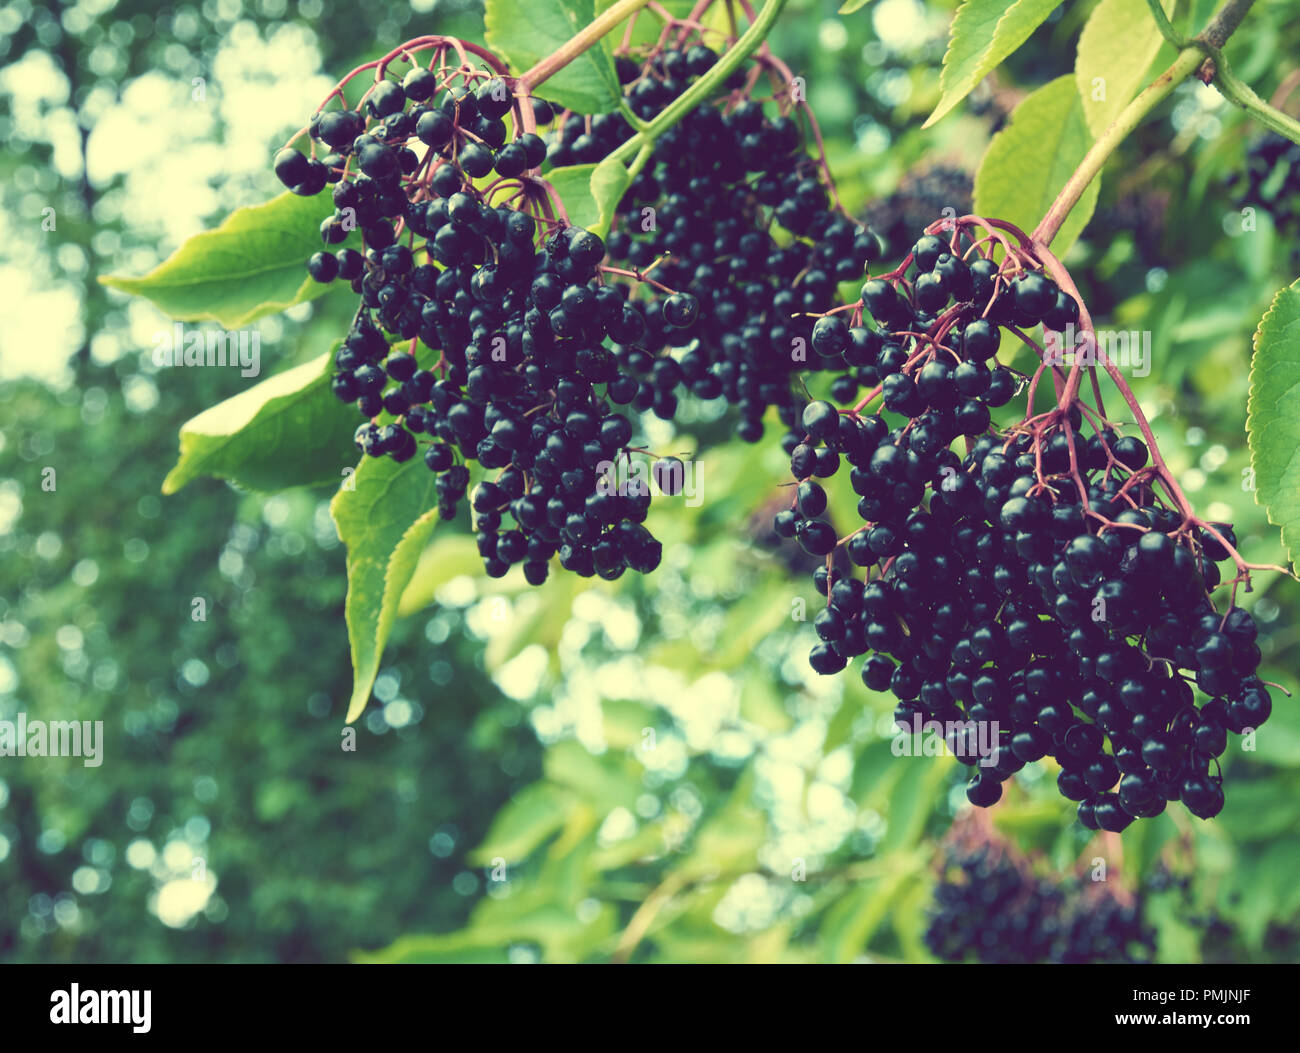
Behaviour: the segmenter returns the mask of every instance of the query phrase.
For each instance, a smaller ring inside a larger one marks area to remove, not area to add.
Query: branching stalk
[[[787,0],[768,0],[754,22],[729,50],[702,76],[688,89],[671,103],[644,128],[609,155],[623,164],[636,157],[645,146],[652,145],[657,138],[680,121],[682,117],[702,101],[714,95],[719,87],[763,42]]]
[[[1176,30],[1170,22],[1164,10],[1161,0],[1146,0],[1151,13],[1162,35],[1171,45],[1180,50],[1187,46],[1188,42]]]
[[[1182,82],[1198,70],[1207,66],[1205,80],[1216,84],[1227,98],[1244,108],[1271,129],[1300,143],[1300,123],[1266,103],[1232,73],[1221,53],[1221,49],[1252,7],[1254,0],[1226,0],[1195,40],[1183,43],[1176,60],[1125,108],[1093,145],[1066,184],[1033,234],[1035,242],[1048,246],[1088,185],[1094,180],[1118,145]],[[1182,40],[1167,19],[1159,0],[1148,0],[1148,5],[1163,35],[1176,45]]]
[[[1071,176],[1033,234],[1034,240],[1048,246],[1090,183],[1094,180],[1118,145],[1162,102],[1170,95],[1176,86],[1192,74],[1202,62],[1204,54],[1199,47],[1190,44],[1180,52],[1173,64],[1135,98],[1116,118],[1089,150],[1079,166]]]
[[[1274,107],[1257,95],[1254,90],[1233,72],[1221,50],[1205,43],[1204,47],[1215,65],[1214,84],[1227,99],[1248,112],[1254,119],[1272,131],[1296,143],[1300,143],[1300,122]]]

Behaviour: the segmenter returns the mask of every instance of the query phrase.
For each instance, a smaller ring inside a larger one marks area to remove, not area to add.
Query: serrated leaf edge
[[[1256,394],[1256,357],[1259,351],[1260,338],[1266,325],[1279,309],[1283,298],[1286,294],[1294,292],[1300,295],[1300,278],[1277,291],[1256,328],[1252,338],[1252,356],[1249,380],[1246,427],[1248,448],[1252,470],[1258,475],[1256,436],[1257,411]],[[1254,492],[1254,502],[1265,510],[1267,521],[1281,531],[1283,545],[1292,564],[1296,564],[1296,555],[1300,550],[1300,537],[1289,537],[1288,526],[1275,519],[1272,507],[1263,502],[1257,486]],[[1300,448],[1293,452],[1290,464],[1300,458]]]

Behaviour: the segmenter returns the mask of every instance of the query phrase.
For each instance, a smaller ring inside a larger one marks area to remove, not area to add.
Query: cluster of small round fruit
[[[1300,229],[1300,145],[1274,133],[1269,133],[1254,141],[1248,151],[1244,172],[1234,172],[1227,181],[1228,188],[1236,193],[1238,207],[1260,209],[1267,212],[1279,234],[1292,239]],[[1293,253],[1293,259],[1300,259],[1300,248]]]
[[[1155,951],[1155,931],[1143,919],[1143,895],[1114,892],[1111,883],[1085,881],[1073,876],[1061,878],[1037,874],[1030,862],[1000,838],[963,834],[945,842],[941,849],[939,881],[935,889],[924,940],[931,953],[943,961],[997,964],[1066,964],[1149,962]]]
[[[1243,568],[1230,527],[1195,520],[1156,453],[1077,397],[1079,372],[1046,360],[1029,379],[998,360],[1007,334],[1042,352],[1027,332],[1088,328],[1079,300],[997,222],[968,217],[932,224],[895,271],[868,277],[855,303],[833,308],[839,283],[867,274],[884,252],[879,237],[838,213],[821,163],[806,152],[784,95],[766,110],[743,74],[662,134],[622,198],[608,242],[567,222],[542,165],[598,160],[634,133],[621,113],[585,118],[556,112],[494,67],[416,65],[397,83],[383,61],[360,103],[325,109],[311,121],[312,159],[289,147],[275,156],[276,175],[299,195],[331,189],[335,211],[320,227],[327,247],[307,263],[316,281],[347,280],[362,302],[335,360],[334,392],[367,417],[355,436],[363,453],[405,463],[423,447],[443,517],[453,516],[469,485],[469,461],[495,472],[471,497],[485,569],[498,577],[520,562],[529,583],[543,582],[551,559],[584,576],[653,570],[662,552],[645,527],[651,489],[616,469],[650,453],[632,444],[640,410],[673,419],[682,390],[738,408],[738,437],[756,442],[767,407],[778,407],[795,484],[791,506],[775,516],[774,531],[827,561],[813,577],[828,606],[816,616],[812,667],[829,675],[863,654],[863,682],[898,696],[898,721],[967,725],[952,746],[973,771],[969,800],[990,806],[1014,771],[1051,754],[1062,766],[1057,785],[1089,827],[1117,830],[1180,799],[1198,817],[1217,815],[1224,801],[1217,764],[1229,734],[1259,726],[1271,711],[1251,616],[1236,607],[1217,612],[1209,597],[1225,558]],[[697,43],[618,62],[629,111],[648,122],[716,60]],[[862,525],[842,539],[828,520],[827,484],[845,461]],[[831,403],[794,393],[801,373],[829,371]],[[1027,414],[1003,428],[991,418],[1027,381]],[[1034,390],[1048,374],[1058,382],[1058,406],[1034,417]],[[977,724],[995,727],[996,758],[976,755]],[[679,461],[656,462],[655,481],[681,480]],[[1192,683],[1212,700],[1196,705]],[[356,228],[362,246],[343,245]]]
[[[617,462],[633,456],[634,420],[616,409],[632,401],[638,385],[622,375],[612,348],[643,343],[650,329],[643,308],[629,301],[629,282],[602,280],[603,241],[556,218],[549,189],[537,170],[546,158],[546,144],[533,128],[554,116],[546,102],[517,98],[512,84],[486,70],[439,73],[417,65],[398,83],[380,71],[358,108],[329,109],[313,118],[309,134],[333,154],[311,161],[291,147],[276,155],[275,171],[295,193],[313,193],[330,182],[336,210],[320,230],[327,244],[340,244],[357,228],[363,245],[314,255],[307,267],[316,281],[347,280],[362,301],[335,360],[334,393],[369,418],[357,430],[357,444],[366,455],[408,462],[423,444],[423,461],[436,473],[439,513],[451,518],[469,486],[468,461],[499,474],[482,482],[470,497],[487,574],[498,577],[519,562],[529,583],[542,583],[552,557],[577,574],[618,578],[627,568],[646,573],[659,563],[661,548],[643,525],[652,496],[640,473],[619,486]],[[661,325],[685,323],[696,311],[692,298],[678,293],[654,301]]]
[[[693,324],[665,332],[663,345],[631,350],[622,364],[641,384],[634,406],[673,418],[681,390],[706,400],[722,399],[739,413],[738,436],[751,443],[763,437],[765,410],[774,405],[787,428],[786,449],[794,447],[802,397],[794,380],[800,373],[833,370],[836,397],[850,399],[868,379],[843,355],[809,355],[814,318],[834,304],[838,282],[862,278],[865,266],[881,257],[881,239],[834,208],[822,167],[803,147],[803,136],[796,115],[769,113],[745,86],[745,76],[736,74],[717,98],[692,110],[656,141],[652,157],[624,194],[609,245],[611,261],[693,295],[701,308]],[[640,64],[625,60],[620,67],[630,110],[648,120],[714,62],[714,53],[699,43],[656,53]],[[631,131],[619,115],[592,120],[592,131],[566,126],[561,147],[578,159],[597,160]]]
[[[404,462],[420,451],[435,473],[440,514],[450,518],[469,487],[469,461],[501,474],[478,488],[471,499],[487,571],[498,576],[520,561],[529,582],[540,583],[554,554],[567,569],[609,577],[657,565],[660,548],[642,526],[650,496],[644,474],[613,469],[645,451],[630,445],[637,421],[618,407],[674,418],[681,390],[703,399],[727,398],[742,413],[738,433],[752,442],[761,436],[764,408],[777,403],[788,426],[797,424],[801,400],[791,390],[792,375],[806,367],[813,322],[801,313],[829,307],[837,279],[858,276],[880,249],[875,235],[830,211],[824,185],[793,117],[767,117],[760,102],[744,100],[744,74],[732,74],[715,101],[699,107],[657,140],[651,162],[631,183],[608,243],[568,223],[541,166],[600,159],[633,132],[620,113],[586,118],[560,113],[544,101],[517,96],[517,84],[496,69],[451,68],[432,60],[394,79],[383,61],[360,103],[323,109],[311,121],[312,158],[289,146],[276,155],[275,172],[294,193],[313,195],[329,185],[336,210],[320,227],[326,247],[307,262],[317,282],[348,281],[362,302],[335,361],[334,392],[369,418],[356,432],[363,453]],[[716,52],[698,44],[617,61],[630,109],[649,120],[716,61]],[[681,463],[665,458],[649,473],[666,493],[681,482]],[[838,393],[855,394],[860,380],[841,357]],[[631,224],[647,208],[663,223]],[[361,245],[344,244],[356,229]]]
[[[1177,799],[1202,818],[1216,815],[1225,803],[1217,763],[1229,734],[1259,726],[1270,714],[1269,692],[1255,674],[1261,657],[1253,619],[1239,607],[1217,612],[1208,592],[1221,582],[1216,562],[1235,557],[1235,537],[1225,524],[1203,524],[1159,501],[1160,468],[1141,439],[1117,436],[1098,414],[1076,400],[1000,430],[991,424],[989,409],[1007,402],[1017,381],[997,360],[1003,330],[1019,333],[1038,324],[1056,332],[1080,320],[1078,303],[1041,271],[978,254],[968,263],[955,230],[948,239],[924,235],[896,272],[867,281],[853,313],[869,312],[877,325],[847,325],[837,312],[817,321],[814,347],[857,356],[880,377],[877,390],[846,411],[815,400],[802,413],[803,442],[792,452],[793,500],[775,519],[774,529],[827,561],[813,577],[828,606],[816,616],[812,667],[833,674],[864,653],[861,675],[868,688],[895,693],[900,727],[933,721],[954,731],[953,751],[973,770],[967,796],[977,806],[997,802],[1004,781],[1026,764],[1051,755],[1062,765],[1057,784],[1088,827],[1120,831],[1135,818],[1153,817]],[[829,499],[823,481],[836,474],[845,460],[862,525],[842,539],[825,517]],[[979,741],[995,743],[996,753],[980,756]],[[1193,683],[1212,700],[1197,706]],[[884,409],[864,412],[878,394]],[[950,447],[964,436],[965,457]],[[1082,435],[1085,412],[1095,434]]]

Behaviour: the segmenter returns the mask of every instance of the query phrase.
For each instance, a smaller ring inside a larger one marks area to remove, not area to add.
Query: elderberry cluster
[[[698,106],[657,140],[651,159],[623,195],[608,246],[612,261],[694,298],[689,314],[670,299],[646,307],[647,341],[620,354],[620,368],[640,382],[633,406],[671,420],[683,390],[704,401],[723,398],[740,413],[737,435],[750,443],[762,438],[765,409],[775,405],[788,429],[797,426],[801,400],[792,390],[793,375],[810,370],[835,369],[837,397],[852,398],[861,382],[848,362],[808,355],[814,318],[833,304],[838,281],[857,279],[882,250],[877,236],[833,210],[816,161],[802,150],[803,137],[795,117],[767,115],[761,102],[732,95],[745,81],[737,70],[715,103]],[[617,65],[631,111],[648,121],[715,63],[717,55],[698,44],[659,52],[641,65],[625,57]],[[598,161],[633,131],[619,113],[585,119],[574,117],[563,123],[552,153],[570,163]]]
[[[906,256],[914,240],[916,231],[945,216],[957,217],[969,213],[973,202],[973,182],[970,174],[960,168],[939,163],[905,173],[895,191],[866,206],[865,219],[881,236],[885,244],[884,259],[899,260]]]
[[[1237,207],[1261,209],[1269,213],[1278,232],[1284,235],[1294,235],[1300,228],[1300,145],[1274,133],[1269,133],[1252,143],[1248,151],[1244,173],[1235,170],[1227,181],[1228,188],[1237,191]],[[1293,252],[1293,259],[1300,259],[1300,252]]]
[[[877,375],[884,405],[900,422],[814,400],[802,412],[803,440],[790,457],[796,487],[791,507],[776,514],[774,530],[828,561],[812,577],[828,606],[817,615],[810,664],[818,673],[833,674],[864,653],[861,676],[870,690],[894,692],[900,727],[938,721],[959,759],[973,769],[967,797],[979,807],[997,802],[1004,781],[1026,764],[1050,755],[1060,763],[1059,791],[1078,804],[1080,822],[1115,832],[1179,799],[1202,819],[1217,815],[1225,801],[1217,768],[1228,734],[1259,726],[1272,711],[1268,692],[1255,673],[1261,658],[1251,615],[1237,607],[1218,613],[1209,597],[1235,538],[1226,524],[1203,529],[1159,503],[1144,471],[1151,454],[1144,443],[1103,426],[1085,440],[1079,404],[1046,414],[1038,426],[996,431],[988,410],[1009,401],[1016,378],[995,361],[1003,327],[1062,327],[1078,318],[1078,305],[1041,272],[1011,276],[985,257],[968,264],[931,234],[912,247],[910,284],[899,273],[865,283],[861,302],[879,326],[848,326],[835,314],[818,320],[813,347],[859,358]],[[821,481],[836,474],[846,460],[863,525],[842,541],[823,517],[828,501]],[[979,726],[997,730],[997,754],[976,752]],[[1211,699],[1198,707],[1192,684]],[[964,435],[965,456],[950,447]]]
[[[1036,874],[1027,861],[1014,855],[1007,846],[991,840],[970,844],[948,843],[943,851],[941,875],[929,911],[925,942],[930,952],[943,961],[997,964],[1081,964],[1149,961],[1155,950],[1155,931],[1143,922],[1142,895],[1124,903],[1105,883],[1081,882],[1074,877],[1058,880]]]
[[[612,580],[628,569],[647,573],[660,563],[661,546],[642,525],[651,502],[648,486],[612,486],[616,462],[632,455],[633,422],[615,408],[633,401],[639,385],[621,373],[612,346],[626,349],[644,342],[649,331],[643,308],[629,302],[627,285],[601,281],[605,245],[594,233],[551,221],[545,187],[534,173],[546,158],[546,143],[533,131],[509,135],[506,117],[518,133],[521,112],[506,81],[483,74],[477,86],[450,84],[418,66],[399,83],[381,78],[368,93],[362,108],[319,113],[311,125],[311,137],[334,153],[315,161],[288,147],[276,155],[275,172],[295,193],[313,194],[330,182],[336,211],[320,228],[326,245],[342,243],[353,226],[360,230],[364,252],[349,247],[312,256],[307,268],[316,281],[347,280],[362,302],[335,359],[334,393],[369,419],[356,430],[356,443],[365,455],[407,462],[419,452],[436,477],[437,506],[443,519],[453,517],[469,486],[468,461],[499,473],[471,494],[479,549],[489,576],[498,577],[520,562],[531,585],[544,581],[553,555],[565,569]],[[477,181],[494,173],[505,204],[494,204]],[[693,303],[683,295],[665,312],[668,323]],[[552,120],[550,105],[532,99],[534,120]]]

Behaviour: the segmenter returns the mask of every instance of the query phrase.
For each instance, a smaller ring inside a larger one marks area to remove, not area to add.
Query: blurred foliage
[[[887,697],[869,693],[852,673],[822,681],[806,667],[816,603],[800,554],[774,545],[768,526],[786,468],[774,441],[745,447],[709,406],[689,406],[676,427],[649,422],[656,449],[701,450],[703,503],[663,499],[652,512],[666,561],[650,579],[592,583],[557,574],[541,590],[482,578],[464,522],[439,525],[407,592],[352,752],[340,748],[350,676],[343,620],[344,563],[322,489],[261,498],[207,480],[161,498],[181,422],[248,384],[233,371],[156,371],[125,302],[94,283],[99,272],[140,273],[176,247],[164,230],[125,221],[126,179],[91,180],[83,161],[96,124],[142,78],[161,75],[182,92],[237,35],[309,30],[315,68],[335,75],[418,31],[482,35],[472,10],[443,1],[424,14],[405,4],[242,3],[35,7],[25,0],[0,7],[6,65],[44,56],[67,77],[68,95],[39,103],[48,138],[34,134],[12,86],[0,91],[5,211],[32,218],[47,201],[59,210],[58,234],[8,242],[5,256],[76,290],[80,324],[62,379],[0,381],[0,718],[104,720],[104,764],[0,758],[0,960],[17,961],[381,961],[919,961],[937,842],[964,805],[961,768],[950,758],[894,757]],[[1225,185],[1259,132],[1208,88],[1179,88],[1106,169],[1095,215],[1067,260],[1100,325],[1151,332],[1152,371],[1133,383],[1170,463],[1201,511],[1234,522],[1245,553],[1256,562],[1278,562],[1282,546],[1247,488],[1244,422],[1251,333],[1275,292],[1295,278],[1291,254],[1264,212],[1247,231]],[[1228,808],[1211,824],[1180,809],[1099,840],[1077,825],[1048,764],[1028,765],[991,818],[1019,846],[1062,872],[1102,854],[1114,879],[1135,886],[1161,862],[1191,878],[1188,899],[1153,897],[1160,960],[1295,960],[1300,906],[1300,704],[1279,694],[1254,751],[1227,755]],[[953,114],[926,131],[954,0],[882,0],[839,18],[837,0],[792,0],[771,45],[807,83],[845,206],[859,216],[879,201],[900,212],[907,174],[939,168],[970,173],[1017,101],[1073,67],[1075,41],[1092,4],[1065,4]],[[1258,3],[1229,49],[1238,72],[1267,98],[1300,52],[1300,21],[1285,0]],[[1266,677],[1294,688],[1300,642],[1300,588],[1264,573],[1242,598],[1260,620]],[[344,324],[347,297],[329,296],[262,324],[287,351],[267,372],[320,355]],[[218,199],[203,223],[274,194],[273,176],[212,173]],[[83,163],[54,160],[61,121],[76,125]],[[1207,3],[1179,3],[1175,24],[1203,23]],[[852,516],[851,494],[834,493],[832,515]],[[56,469],[55,491],[41,489],[43,468]],[[110,334],[119,352],[91,353]]]
[[[26,383],[0,387],[6,430],[0,465],[4,511],[18,522],[0,541],[1,718],[103,720],[103,766],[88,769],[77,759],[5,758],[0,771],[0,959],[76,961],[337,960],[349,947],[394,937],[410,926],[455,926],[480,885],[464,860],[498,805],[539,767],[538,747],[475,664],[476,645],[453,612],[410,621],[392,649],[379,691],[385,704],[355,730],[355,749],[346,751],[340,730],[349,666],[341,625],[344,582],[342,553],[321,496],[302,493],[262,500],[208,484],[181,501],[159,498],[160,469],[172,457],[173,433],[195,392],[170,386],[148,413],[132,412],[109,377],[60,397]],[[53,492],[41,488],[45,468],[55,468]]]

